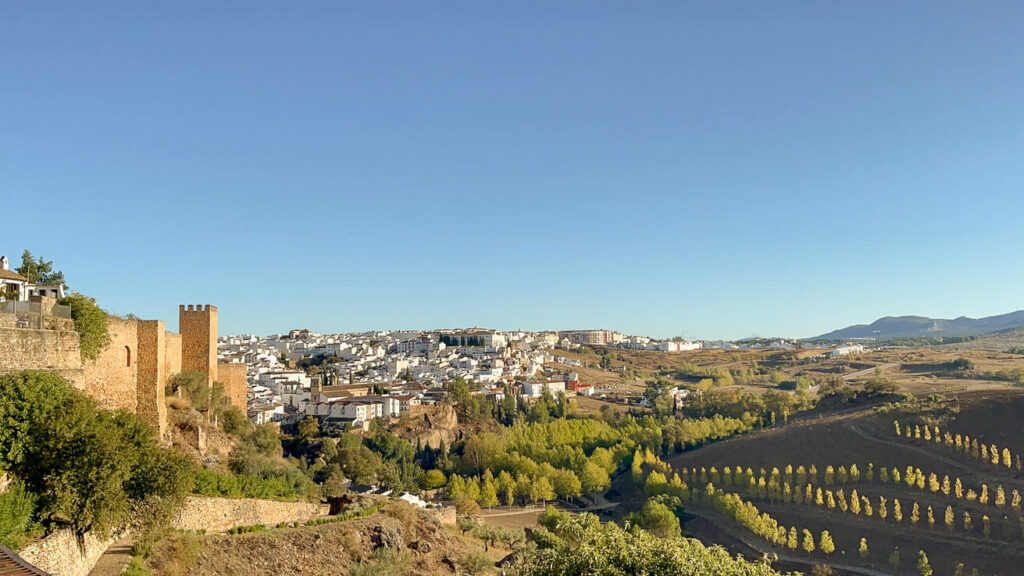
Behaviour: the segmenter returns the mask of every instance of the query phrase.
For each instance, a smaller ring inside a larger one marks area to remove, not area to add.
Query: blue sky
[[[981,316],[1021,309],[1024,210],[1024,7],[1015,2],[946,3],[602,2],[155,3],[0,3],[0,249],[16,263],[25,247],[58,263],[73,288],[97,297],[108,310],[176,322],[177,303],[213,303],[219,306],[221,332],[274,333],[297,327],[326,331],[455,326],[538,329],[603,327],[656,336],[735,338],[757,335],[808,336],[886,315]]]

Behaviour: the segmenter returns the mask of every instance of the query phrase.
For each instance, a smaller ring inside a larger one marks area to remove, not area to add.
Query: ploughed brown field
[[[778,554],[786,566],[809,572],[812,564],[831,564],[839,574],[917,574],[917,552],[924,549],[937,576],[952,575],[958,562],[965,565],[964,576],[976,567],[981,575],[1024,575],[1024,512],[1011,501],[1014,489],[1024,494],[1024,474],[1017,468],[1017,455],[1024,456],[1024,437],[1020,417],[1024,412],[1024,390],[982,391],[951,394],[940,410],[906,413],[869,409],[854,413],[808,419],[786,426],[717,443],[678,456],[670,461],[692,488],[702,486],[700,468],[709,478],[712,465],[720,475],[726,466],[752,468],[758,477],[762,466],[770,476],[773,466],[784,472],[786,465],[818,468],[813,492],[843,489],[847,501],[853,489],[872,503],[872,516],[822,505],[788,502],[780,495],[752,493],[747,486],[730,485],[720,479],[714,486],[742,496],[783,525],[811,530],[817,542],[822,530],[829,530],[837,550],[828,556],[817,550],[811,554],[773,544],[714,512],[698,501],[686,504],[691,519],[684,524],[684,534],[722,544],[748,556],[752,551]],[[946,431],[997,446],[1001,463],[995,465],[945,443]],[[902,477],[908,466],[920,469],[926,479],[924,488],[880,481],[880,467],[898,468]],[[893,420],[900,420],[902,430],[927,421],[940,428],[940,441],[896,436]],[[856,463],[861,477],[841,484],[835,475],[829,485],[825,478],[826,465],[849,467]],[[959,477],[965,497],[957,499],[954,489],[932,491],[928,479],[933,472],[940,483],[948,475],[951,485]],[[899,546],[901,563],[895,569],[889,563],[890,553]],[[903,518],[900,523],[894,519],[893,500],[900,500]],[[863,560],[858,552],[860,538],[867,538],[868,556]],[[946,528],[945,512],[950,505],[955,516],[952,529]],[[1001,506],[996,503],[996,486],[1002,486],[1006,500]],[[1004,447],[1013,455],[1010,468],[1001,462]],[[963,512],[971,514],[971,530],[964,531]],[[880,518],[880,498],[886,498],[887,518]],[[911,523],[913,502],[919,505],[919,520]],[[988,503],[980,502],[981,485],[987,485]],[[873,464],[873,481],[865,479],[869,463]],[[927,507],[931,505],[935,522],[929,526]],[[989,534],[985,535],[983,516],[989,516]],[[974,490],[978,497],[968,501],[968,489]]]

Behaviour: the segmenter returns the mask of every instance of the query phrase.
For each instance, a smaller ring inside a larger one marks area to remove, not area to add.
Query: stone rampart
[[[218,380],[224,384],[225,388],[225,394],[229,397],[231,405],[237,407],[244,415],[246,412],[246,391],[247,365],[244,363],[217,363]]]
[[[78,333],[70,330],[42,330],[0,327],[0,372],[27,369],[54,370],[77,369],[81,368],[81,361]],[[0,321],[14,318],[14,315],[0,314]]]
[[[137,367],[138,345],[138,321],[110,317],[108,321],[110,344],[100,352],[95,360],[84,360],[84,371],[83,390],[99,402],[102,407],[110,409],[118,409],[123,408],[135,413],[137,406]]]

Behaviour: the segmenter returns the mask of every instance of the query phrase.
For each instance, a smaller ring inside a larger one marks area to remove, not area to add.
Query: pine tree
[[[936,474],[932,472],[929,476],[928,482],[929,490],[934,493],[939,491],[940,485]]]
[[[989,501],[989,497],[987,485],[983,483],[981,493],[979,497],[978,496],[978,500],[981,504],[985,504],[987,505]]]
[[[948,475],[944,475],[942,482],[941,487],[943,494],[949,496],[951,488],[950,481]]]
[[[996,494],[994,504],[999,508],[1005,507],[1006,503],[1006,499],[1004,490],[1002,485],[998,485],[996,489]]]
[[[983,523],[983,534],[988,538],[991,534],[990,519],[988,515],[983,515],[982,519]]]
[[[883,466],[879,471],[879,478],[880,482],[884,484],[888,483],[889,479],[889,473],[887,468]]]
[[[859,549],[858,551],[860,556],[863,560],[867,559],[869,555],[869,551],[867,542],[866,538],[862,537],[859,544]]]
[[[945,524],[948,530],[952,532],[954,524],[955,516],[951,506],[947,505],[944,518]]]
[[[955,497],[959,500],[963,498],[963,486],[959,477],[957,477],[955,481],[954,490]]]
[[[1015,488],[1012,493],[1011,502],[1011,507],[1019,513],[1021,510],[1021,496],[1020,492]]]
[[[790,527],[787,538],[786,545],[790,550],[795,550],[798,546],[798,540],[797,531],[795,527]]]
[[[860,471],[855,462],[851,466],[849,470],[849,476],[852,482],[859,482],[860,478]],[[872,468],[872,465],[869,462],[867,469],[869,472]]]
[[[920,514],[918,502],[917,504],[916,500],[913,504],[911,513],[910,520],[913,525],[916,525],[920,518]]]
[[[999,452],[997,447],[995,444],[991,444],[989,452],[990,456],[990,462],[994,465],[999,465]]]
[[[836,502],[832,491],[830,490],[826,492],[826,500],[827,506],[829,510],[834,510],[836,506]]]
[[[968,511],[965,510],[963,514],[963,528],[965,532],[970,532],[972,528],[972,524],[971,517]]]
[[[930,504],[927,508],[927,518],[929,526],[929,530],[934,528],[935,520],[932,507]]]
[[[823,492],[820,487],[816,489],[815,498],[815,503],[818,507],[824,505]]]
[[[1002,452],[1002,462],[1004,466],[1008,469],[1012,468],[1013,460],[1012,462],[1012,457],[1011,453],[1008,448],[1004,448]]]
[[[898,498],[894,498],[893,503],[893,516],[896,522],[901,522],[903,518],[900,502]]]
[[[855,515],[859,515],[861,510],[860,499],[855,488],[851,493],[850,498],[850,511]]]
[[[879,516],[882,520],[886,519],[888,515],[887,502],[885,497],[879,496]]]
[[[895,432],[896,436],[902,436],[901,431],[900,424],[898,420],[894,420],[893,423],[895,428]]]
[[[838,504],[840,509],[845,513],[848,509],[848,504],[846,499],[845,494],[843,489],[839,489],[837,492]]]

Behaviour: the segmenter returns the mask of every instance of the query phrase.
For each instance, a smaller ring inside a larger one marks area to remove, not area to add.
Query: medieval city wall
[[[246,395],[247,365],[243,363],[217,363],[218,376],[218,380],[224,384],[225,388],[225,393],[229,397],[231,405],[237,407],[244,414],[246,411]]]

